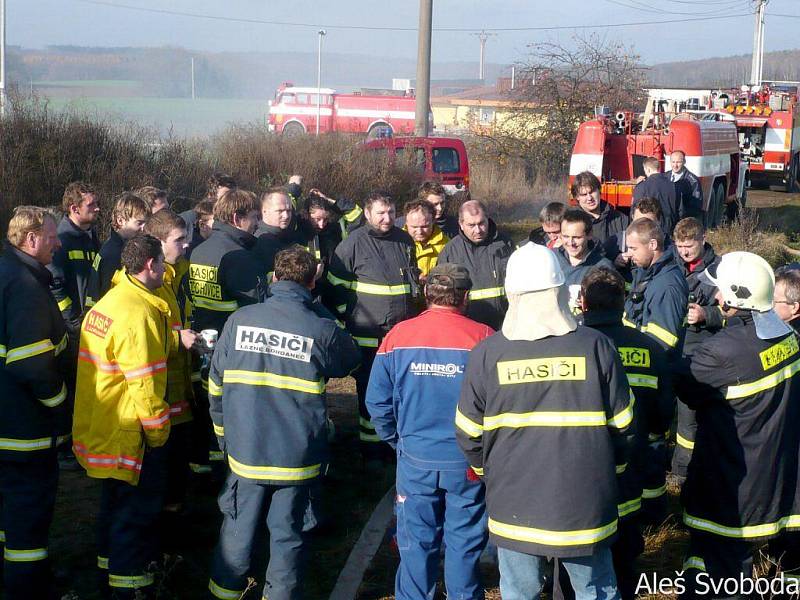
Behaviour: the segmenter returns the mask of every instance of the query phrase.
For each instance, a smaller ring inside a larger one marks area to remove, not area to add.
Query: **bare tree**
[[[616,110],[642,110],[646,83],[646,68],[640,64],[640,57],[621,43],[594,36],[574,36],[570,45],[550,42],[533,44],[530,58],[517,67],[519,84],[508,93],[513,106],[510,116],[496,125],[492,130],[479,134],[486,148],[500,159],[522,159],[531,181],[544,176],[550,179],[560,179],[559,174],[566,174],[572,147],[579,124],[594,113],[596,106],[604,105]]]

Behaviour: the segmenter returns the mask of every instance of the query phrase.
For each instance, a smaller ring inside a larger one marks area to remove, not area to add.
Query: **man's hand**
[[[617,267],[624,267],[628,266],[630,258],[627,252],[618,254],[614,261],[614,265]]]
[[[302,175],[293,175],[289,178],[288,182],[289,184],[293,184],[302,185],[303,177]]]
[[[705,309],[701,306],[695,303],[690,303],[688,306],[687,322],[691,325],[700,324],[706,322],[706,314]]]
[[[183,329],[179,331],[181,343],[185,349],[190,350],[196,345],[200,335],[196,332],[190,329]]]
[[[335,199],[329,197],[316,188],[312,188],[308,191],[310,195],[316,195],[324,199],[331,204],[335,204]]]
[[[636,178],[635,183],[638,184],[645,180],[646,178],[644,175],[640,175],[640,176]]]

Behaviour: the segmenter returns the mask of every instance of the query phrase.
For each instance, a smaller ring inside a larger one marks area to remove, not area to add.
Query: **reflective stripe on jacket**
[[[65,323],[50,290],[51,275],[46,268],[31,257],[6,243],[4,255],[0,258],[0,313],[2,320],[0,327],[0,460],[33,460],[50,450],[69,433],[71,408],[65,384],[65,375],[71,366],[65,352],[67,339]]]
[[[470,355],[456,415],[456,439],[472,468],[485,477],[490,537],[497,546],[529,554],[566,557],[591,555],[594,548],[611,544],[618,526],[616,466],[628,461],[629,428],[633,420],[633,398],[616,348],[604,334],[582,326],[575,331],[534,341],[511,341],[499,332],[475,346]]]
[[[170,429],[170,408],[165,399],[167,379],[167,356],[174,338],[168,324],[169,308],[167,303],[130,276],[123,274],[119,281],[88,313],[81,328],[76,397],[73,426],[73,450],[90,477],[119,479],[135,485],[138,481],[145,447],[157,447],[166,443]]]
[[[460,264],[469,271],[472,282],[472,288],[469,293],[469,303],[467,309],[467,316],[496,330],[501,327],[508,305],[504,289],[506,263],[514,248],[513,242],[506,236],[498,232],[494,222],[490,220],[488,238],[479,244],[472,243],[462,232],[448,243],[439,256],[439,261]]]
[[[327,415],[325,383],[328,378],[348,376],[360,363],[360,351],[348,333],[339,327],[331,314],[314,300],[307,289],[293,282],[281,281],[272,285],[272,296],[262,304],[242,308],[229,317],[215,349],[209,375],[209,399],[211,416],[220,447],[226,453],[231,471],[240,477],[268,484],[285,485],[307,484],[323,473],[327,462]]]
[[[96,232],[92,229],[85,231],[77,226],[65,215],[60,222],[57,229],[61,247],[53,256],[53,261],[48,267],[53,276],[51,289],[65,320],[77,331],[86,310],[86,293],[95,258],[101,247]]]

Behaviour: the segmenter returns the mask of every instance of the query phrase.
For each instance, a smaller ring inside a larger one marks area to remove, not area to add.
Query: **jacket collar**
[[[305,287],[293,281],[278,281],[270,284],[270,293],[272,297],[285,298],[297,300],[301,301],[305,304],[309,304],[313,302],[312,292]]]
[[[373,238],[382,239],[388,239],[394,236],[396,231],[401,231],[398,227],[394,226],[387,232],[382,232],[375,229],[368,223],[365,226],[367,230],[367,234]]]
[[[164,314],[169,314],[169,306],[167,302],[159,297],[152,291],[148,289],[140,282],[135,278],[127,274],[123,269],[117,270],[112,278],[112,286],[126,289],[133,292]]]
[[[58,228],[59,233],[65,234],[77,237],[86,236],[93,239],[96,235],[94,229],[92,228],[84,230],[79,227],[66,215],[64,215]]]
[[[294,219],[286,229],[281,229],[278,227],[267,224],[261,221],[256,232],[256,237],[266,234],[283,241],[289,238],[295,233],[297,224]]]
[[[49,287],[52,282],[52,274],[47,268],[32,257],[14,246],[5,240],[5,255],[20,263],[31,272],[32,275],[44,286]]]
[[[425,242],[417,242],[415,239],[414,242],[417,247],[424,248],[438,245],[443,243],[445,235],[436,223],[433,227],[431,237]],[[405,224],[403,227],[403,231],[407,232],[407,228]]]
[[[256,237],[227,223],[215,221],[212,230],[213,232],[217,232],[217,235],[222,235],[230,239],[240,246],[246,249],[252,248],[256,241]]]
[[[608,310],[593,310],[583,312],[583,319],[584,325],[591,327],[622,325],[622,314],[620,311]]]
[[[572,265],[568,254],[565,247],[562,246],[556,249],[555,251],[565,263],[565,265],[571,268],[577,268],[586,265],[591,265],[595,264],[604,257],[602,246],[595,240],[589,240],[588,251],[582,260],[576,265]]]

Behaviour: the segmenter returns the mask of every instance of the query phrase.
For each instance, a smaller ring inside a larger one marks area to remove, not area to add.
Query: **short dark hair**
[[[426,200],[429,195],[441,196],[446,198],[446,191],[441,183],[434,181],[426,181],[420,186],[417,198],[421,200]]]
[[[217,172],[210,176],[207,182],[207,197],[212,198],[216,201],[216,195],[218,187],[223,187],[229,189],[234,189],[238,186],[236,180],[232,177],[224,173]]]
[[[590,270],[581,283],[581,293],[586,311],[598,310],[614,311],[620,313],[624,310],[625,294],[625,282],[621,275],[614,270],[604,267],[597,267]]]
[[[539,214],[539,220],[541,224],[560,224],[564,216],[566,209],[566,204],[559,202],[549,202],[541,210]]]
[[[214,208],[216,201],[208,199],[203,199],[195,205],[193,209],[198,219],[210,216],[213,216]]]
[[[395,202],[388,193],[381,191],[374,191],[369,194],[365,200],[364,205],[364,210],[370,209],[374,203],[379,202],[392,206],[394,206]]]
[[[584,210],[571,208],[565,211],[561,223],[577,223],[579,222],[584,224],[584,234],[588,236],[592,231],[592,218]]]
[[[254,193],[246,190],[234,188],[224,194],[214,205],[214,217],[217,221],[230,224],[233,224],[234,214],[240,218],[245,218],[250,211],[259,211],[259,204]]]
[[[428,306],[436,305],[441,306],[448,306],[457,307],[462,305],[469,290],[459,289],[452,286],[438,284],[429,280],[424,287],[425,298]]]
[[[646,168],[658,170],[660,169],[660,163],[659,159],[653,156],[647,156],[642,162],[642,168],[648,167]]]
[[[152,215],[148,220],[144,228],[144,233],[153,236],[161,241],[165,241],[173,229],[180,228],[186,228],[186,224],[184,219],[170,209],[164,209]]]
[[[639,218],[631,223],[625,232],[629,236],[635,233],[642,242],[648,242],[652,240],[656,240],[658,250],[664,250],[664,245],[665,235],[659,223],[647,218]]]
[[[123,248],[121,256],[121,265],[130,275],[136,275],[142,272],[146,267],[147,260],[156,259],[163,255],[161,241],[153,236],[145,234],[139,234],[127,241]]]
[[[406,203],[404,207],[404,214],[406,217],[413,211],[421,210],[429,215],[432,221],[434,219],[435,213],[434,207],[427,200],[421,199],[416,199]]]
[[[656,221],[661,222],[663,219],[663,210],[658,199],[651,197],[643,197],[634,207],[634,211],[638,210],[640,212],[646,214],[653,215],[656,217]]]
[[[322,210],[330,214],[339,214],[335,206],[319,195],[315,193],[314,194],[310,194],[304,199],[302,207],[300,211],[301,217],[309,220],[311,211],[316,210]]]
[[[586,187],[590,188],[590,192],[598,191],[601,190],[601,182],[594,173],[587,171],[576,174],[571,187],[571,194],[573,198],[577,198],[580,188]]]
[[[291,281],[308,287],[314,280],[318,263],[315,257],[303,247],[297,244],[293,244],[287,248],[278,252],[275,258],[274,274],[277,281]]]

